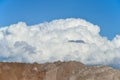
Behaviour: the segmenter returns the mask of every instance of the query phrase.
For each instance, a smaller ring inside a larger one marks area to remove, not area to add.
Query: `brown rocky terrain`
[[[35,64],[18,63],[11,63],[1,62],[0,65],[0,80],[120,80],[120,71],[112,68],[111,67],[103,66],[99,67],[101,66],[94,66],[90,67],[86,66],[83,64],[79,62],[71,61],[69,62],[59,62],[49,63],[41,64],[33,63]]]

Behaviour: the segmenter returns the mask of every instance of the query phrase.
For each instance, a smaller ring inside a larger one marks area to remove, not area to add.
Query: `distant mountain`
[[[68,62],[63,62],[57,61],[59,62],[49,63],[40,64],[36,63],[31,64],[23,63],[13,63],[1,62],[0,65],[0,80],[120,80],[120,71],[107,66],[87,66],[79,62],[72,61]]]

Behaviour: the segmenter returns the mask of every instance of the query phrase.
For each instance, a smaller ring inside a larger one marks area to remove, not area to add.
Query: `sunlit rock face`
[[[0,80],[120,80],[120,71],[112,68],[111,67],[103,66],[87,66],[79,62],[72,61],[68,62],[62,62],[58,61],[60,62],[48,63],[40,64],[36,63],[32,64],[18,63],[0,63]]]

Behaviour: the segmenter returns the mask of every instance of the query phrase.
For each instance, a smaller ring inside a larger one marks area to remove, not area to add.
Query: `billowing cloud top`
[[[67,61],[72,60],[80,61],[86,64],[110,64],[120,60],[120,36],[118,35],[111,41],[109,40],[105,37],[103,37],[99,34],[100,30],[99,26],[93,24],[82,19],[78,19],[70,18],[68,19],[61,19],[52,21],[48,23],[48,22],[35,25],[31,26],[27,26],[24,22],[19,22],[18,24],[14,24],[7,27],[0,28],[0,59],[1,61],[14,62],[37,62],[41,63],[46,62],[51,62],[59,60],[63,61]]]

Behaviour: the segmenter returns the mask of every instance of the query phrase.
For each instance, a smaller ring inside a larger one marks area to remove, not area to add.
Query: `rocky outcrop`
[[[1,62],[0,65],[0,80],[120,80],[120,71],[112,68],[111,67],[103,66],[99,67],[101,66],[94,66],[90,67],[86,66],[83,64],[79,62],[71,61],[69,62],[57,62],[51,63],[39,64],[35,63],[31,64],[19,63],[7,63]]]

